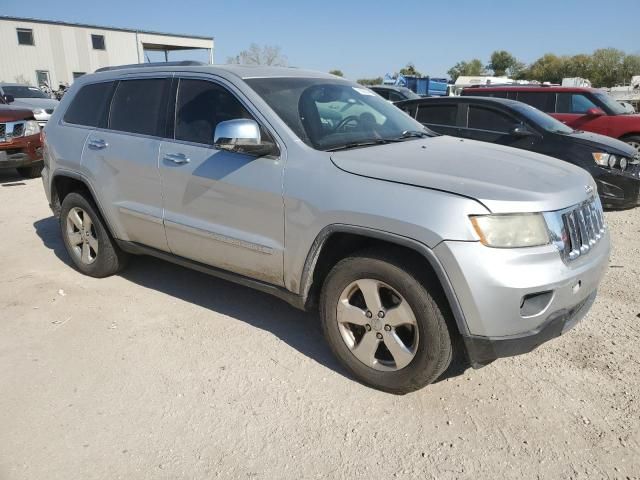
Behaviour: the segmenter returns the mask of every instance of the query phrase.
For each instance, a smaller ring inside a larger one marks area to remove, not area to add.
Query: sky
[[[0,0],[0,15],[27,17],[215,37],[214,63],[223,63],[253,43],[279,46],[291,66],[323,71],[340,68],[351,79],[378,77],[396,71],[411,61],[424,75],[446,76],[446,71],[458,61],[479,58],[486,64],[493,50],[506,49],[526,64],[546,53],[566,54],[589,53],[598,48],[612,47],[640,55],[640,0],[562,0],[512,1],[466,0],[433,2],[413,0],[378,2],[374,0],[308,1],[277,0],[261,1],[237,0],[181,0],[177,2],[142,0],[111,0],[104,2],[85,0],[28,1],[22,0]],[[171,53],[170,60],[193,59],[207,61],[205,52],[191,52],[187,54]],[[151,54],[151,61],[165,59]]]

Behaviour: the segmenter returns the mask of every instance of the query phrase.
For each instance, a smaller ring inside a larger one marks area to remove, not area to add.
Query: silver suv
[[[108,68],[76,80],[45,128],[44,187],[53,212],[59,216],[63,241],[78,271],[94,277],[110,276],[124,267],[129,254],[149,254],[270,293],[302,309],[319,309],[325,337],[338,359],[360,381],[388,392],[405,393],[434,382],[452,363],[481,367],[500,357],[524,353],[571,328],[589,310],[608,261],[609,239],[593,179],[583,169],[534,153],[434,134],[367,88],[331,75],[294,69],[205,65],[184,62]]]

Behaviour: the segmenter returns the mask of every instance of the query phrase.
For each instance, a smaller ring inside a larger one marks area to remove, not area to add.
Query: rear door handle
[[[185,155],[181,153],[168,153],[164,155],[164,159],[171,162],[179,165],[186,164],[190,162],[190,159]]]
[[[99,150],[108,147],[108,143],[101,139],[93,139],[95,140],[90,140],[88,143],[88,147],[95,150]]]

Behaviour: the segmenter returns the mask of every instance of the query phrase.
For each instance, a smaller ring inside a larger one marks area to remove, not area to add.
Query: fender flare
[[[305,303],[308,299],[318,258],[326,242],[333,233],[350,233],[385,241],[408,248],[416,252],[426,259],[436,274],[448,301],[457,326],[461,335],[467,336],[469,332],[464,314],[452,284],[443,266],[431,248],[416,240],[389,232],[372,228],[343,224],[333,224],[323,228],[316,237],[306,258],[301,277],[300,288],[300,293]]]

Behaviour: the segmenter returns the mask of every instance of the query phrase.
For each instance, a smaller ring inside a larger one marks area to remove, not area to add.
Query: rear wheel
[[[634,147],[640,154],[640,135],[633,135],[623,138],[622,140],[627,143],[631,146]]]
[[[65,246],[76,268],[84,274],[95,277],[104,277],[114,274],[123,268],[127,260],[127,255],[115,243],[109,234],[104,223],[93,202],[78,193],[72,192],[67,195],[62,202],[60,218],[60,225]]]
[[[452,355],[452,344],[444,313],[436,300],[435,289],[426,287],[393,258],[373,253],[364,253],[340,261],[330,272],[323,287],[321,302],[321,316],[325,335],[334,353],[344,366],[362,382],[384,391],[401,394],[419,389],[436,380],[448,368]]]
[[[17,168],[18,173],[25,178],[35,178],[40,176],[43,168],[42,164],[37,165],[26,167],[21,167]]]

